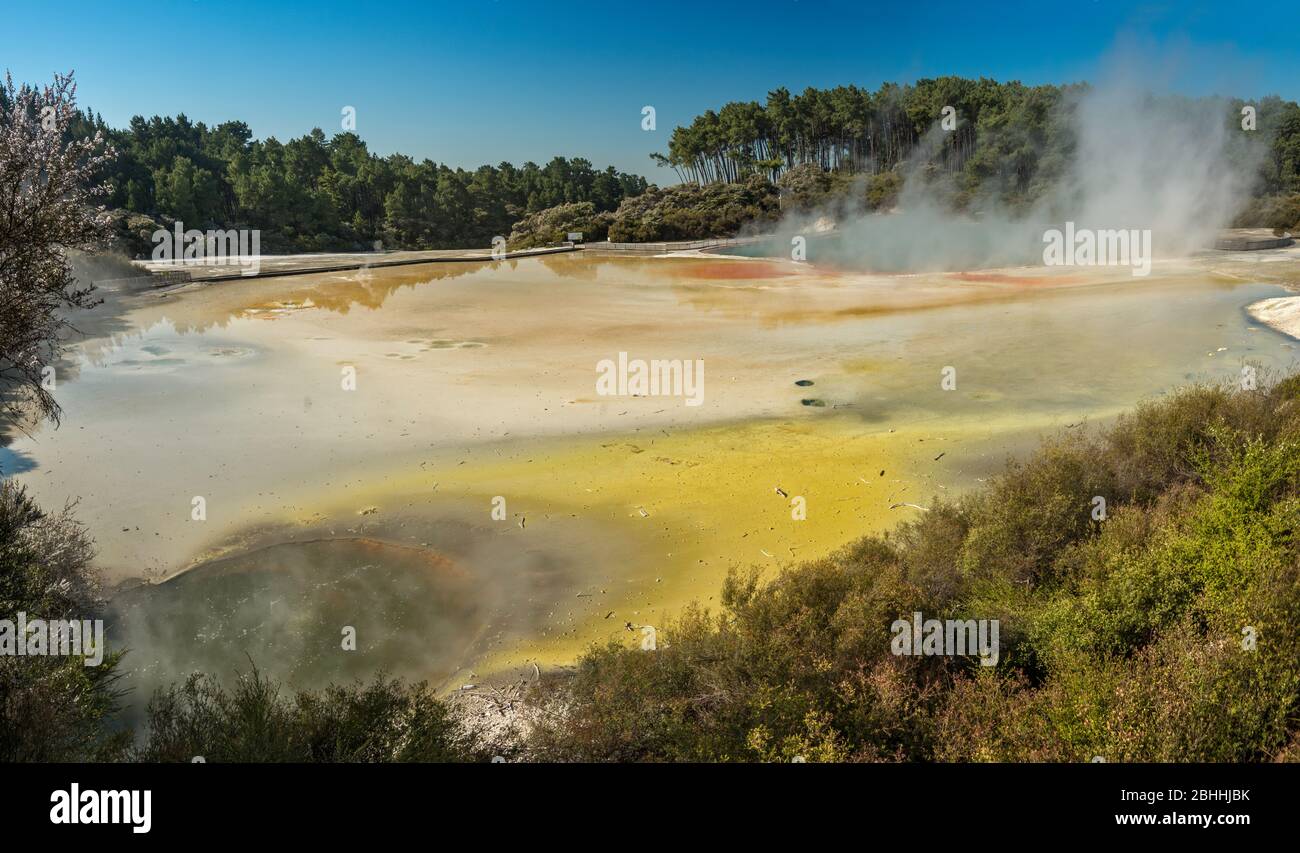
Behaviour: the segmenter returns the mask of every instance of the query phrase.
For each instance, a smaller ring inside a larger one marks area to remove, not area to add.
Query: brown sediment
[[[414,559],[423,566],[441,575],[458,580],[469,580],[470,576],[462,567],[446,556],[427,547],[413,546],[408,544],[391,542],[371,537],[329,537],[310,541],[314,542],[331,541],[349,541],[355,543],[363,552],[377,554],[388,554],[394,552],[399,552]]]
[[[958,272],[946,274],[946,278],[962,281],[988,283],[997,283],[1032,286],[1057,284],[1061,285],[1082,283],[1087,280],[1081,277],[1068,275],[1050,276],[1014,275],[1005,273],[987,272]]]
[[[396,555],[414,560],[443,577],[458,582],[468,582],[471,578],[465,569],[445,555],[426,547],[419,547],[369,536],[339,535],[325,535],[303,538],[287,535],[283,529],[244,531],[231,537],[226,543],[209,548],[188,565],[160,581],[166,584],[197,570],[225,570],[233,564],[255,554],[284,547],[332,544],[350,544],[364,553],[385,557]],[[245,566],[241,571],[248,571],[250,567]]]

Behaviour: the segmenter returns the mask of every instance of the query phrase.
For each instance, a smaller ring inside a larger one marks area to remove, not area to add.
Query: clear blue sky
[[[317,127],[336,133],[345,104],[357,109],[357,132],[381,155],[397,151],[458,166],[547,160],[554,155],[581,156],[671,183],[672,173],[655,170],[647,154],[665,150],[673,126],[730,100],[762,100],[771,88],[902,82],[946,74],[1057,83],[1097,78],[1117,52],[1155,62],[1162,70],[1156,86],[1188,92],[1300,98],[1300,48],[1293,4],[1182,2],[1142,3],[891,0],[742,2],[603,2],[528,3],[505,0],[394,3],[155,0],[148,3],[5,1],[6,30],[0,63],[23,82],[47,81],[54,71],[76,69],[81,101],[118,127],[135,115],[186,113],[194,121],[246,120],[257,137],[288,139]],[[641,108],[656,107],[658,131],[641,131]]]

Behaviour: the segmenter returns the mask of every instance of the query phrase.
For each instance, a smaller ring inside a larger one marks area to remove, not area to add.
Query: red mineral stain
[[[794,274],[791,270],[779,263],[760,261],[743,261],[727,262],[723,261],[681,265],[680,274],[692,278],[710,280],[747,280],[785,277]]]

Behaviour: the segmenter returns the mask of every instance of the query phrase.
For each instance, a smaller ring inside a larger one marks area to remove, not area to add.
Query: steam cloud
[[[1072,155],[1063,163],[1049,153],[1039,161],[1039,180],[1049,183],[1033,204],[1013,210],[1003,203],[997,181],[986,181],[966,213],[954,213],[948,199],[951,187],[934,178],[932,163],[942,148],[945,133],[936,122],[901,169],[905,182],[896,210],[886,214],[843,208],[787,217],[777,231],[783,253],[788,252],[794,235],[815,235],[819,218],[836,220],[835,238],[810,242],[807,260],[845,268],[889,272],[925,272],[1043,264],[1044,231],[1072,221],[1078,229],[1150,229],[1155,256],[1175,257],[1212,246],[1216,232],[1228,224],[1252,191],[1266,144],[1234,126],[1232,109],[1227,99],[1154,95],[1118,77],[1093,88],[1067,92],[1048,124],[1063,129],[1074,141]]]

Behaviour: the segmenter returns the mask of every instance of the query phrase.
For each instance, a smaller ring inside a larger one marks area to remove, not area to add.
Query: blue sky
[[[771,88],[902,82],[946,74],[1017,79],[1029,84],[1097,79],[1120,58],[1158,89],[1300,99],[1300,48],[1285,4],[1076,2],[870,2],[762,2],[598,2],[530,3],[499,0],[391,3],[158,0],[148,3],[5,1],[6,32],[0,63],[22,81],[46,81],[54,71],[76,69],[81,102],[118,127],[135,115],[186,113],[194,121],[246,120],[258,137],[292,138],[317,126],[336,133],[344,105],[356,107],[358,132],[380,155],[397,151],[458,166],[579,156],[672,183],[672,173],[654,169],[647,153],[665,150],[673,126],[730,100],[762,100]],[[657,131],[641,130],[641,108],[656,107]]]

